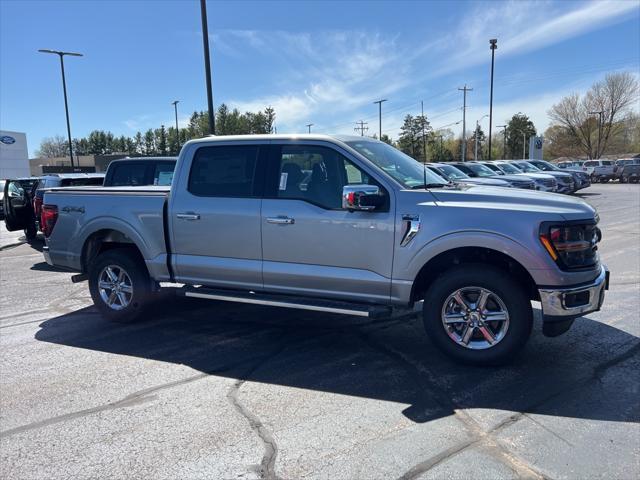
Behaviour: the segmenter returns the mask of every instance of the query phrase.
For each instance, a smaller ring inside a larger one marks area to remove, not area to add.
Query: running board
[[[248,292],[223,290],[204,287],[184,287],[179,294],[189,297],[232,302],[262,305],[275,307],[290,308],[323,312],[337,314],[360,316],[374,319],[390,317],[392,313],[392,308],[387,306],[381,306],[311,298]]]

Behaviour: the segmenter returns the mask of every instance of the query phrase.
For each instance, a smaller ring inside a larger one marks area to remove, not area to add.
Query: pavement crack
[[[275,470],[275,466],[278,450],[277,444],[272,434],[265,426],[258,416],[254,414],[251,410],[240,401],[239,396],[239,392],[241,388],[258,369],[277,356],[287,347],[287,343],[283,343],[273,351],[262,357],[252,366],[248,370],[243,376],[234,382],[227,394],[227,398],[231,404],[247,421],[253,431],[257,434],[263,445],[264,451],[260,466],[260,477],[266,479],[275,480],[279,478],[276,474]]]

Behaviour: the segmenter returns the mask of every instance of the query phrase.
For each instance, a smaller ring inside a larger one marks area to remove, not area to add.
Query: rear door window
[[[191,167],[188,186],[188,191],[197,196],[226,197],[254,197],[254,183],[259,147],[254,145],[242,145],[226,146],[219,146],[201,147],[196,152]]]

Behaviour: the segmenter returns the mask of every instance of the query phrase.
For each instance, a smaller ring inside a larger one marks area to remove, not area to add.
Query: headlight
[[[554,223],[546,222],[542,224],[540,231],[540,241],[554,261],[564,270],[583,269],[592,267],[598,263],[597,245],[601,238],[601,233],[595,222],[581,222]]]

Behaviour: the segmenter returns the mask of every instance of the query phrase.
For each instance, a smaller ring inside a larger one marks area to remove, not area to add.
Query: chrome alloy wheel
[[[131,279],[125,270],[121,267],[117,265],[108,265],[100,272],[98,284],[100,296],[106,305],[112,309],[117,311],[125,308],[130,304],[133,294],[133,288]]]
[[[503,339],[509,327],[509,316],[507,308],[501,298],[493,292],[482,287],[469,286],[457,290],[448,296],[441,311],[441,320],[446,332],[453,341],[462,347],[479,350],[493,347]]]

